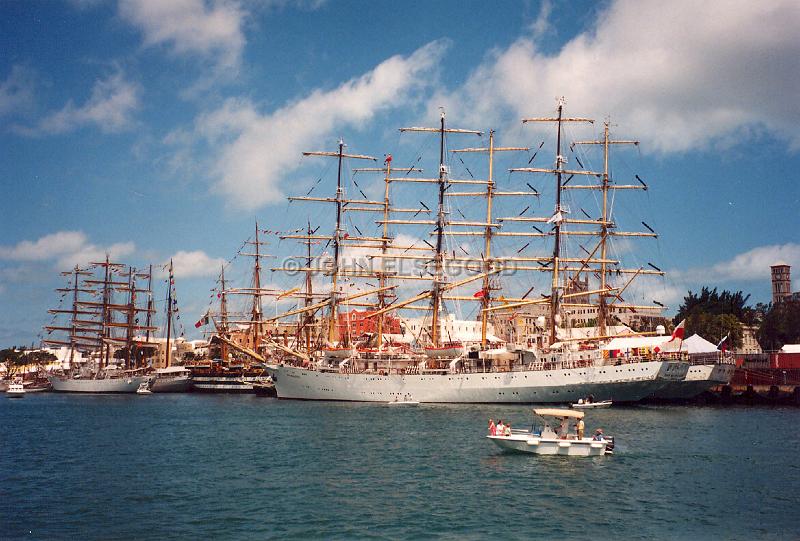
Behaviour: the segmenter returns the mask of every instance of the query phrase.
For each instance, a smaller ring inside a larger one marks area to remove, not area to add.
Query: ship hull
[[[210,393],[248,393],[252,394],[256,392],[253,382],[264,382],[265,378],[261,376],[252,377],[232,376],[193,376],[191,384],[193,392]]]
[[[180,393],[192,391],[192,379],[188,376],[177,376],[179,377],[167,378],[161,378],[157,377],[152,383],[150,387],[151,392],[158,393]]]
[[[53,391],[58,392],[83,393],[135,393],[141,384],[149,380],[147,376],[137,376],[117,378],[101,379],[80,379],[62,378],[53,376],[49,378]]]
[[[559,403],[572,402],[592,394],[596,400],[612,400],[616,402],[635,402],[654,393],[671,381],[683,380],[689,367],[685,362],[653,361],[616,366],[599,366],[565,369],[503,372],[405,375],[397,374],[383,375],[362,373],[352,374],[311,370],[288,366],[271,366],[266,369],[273,378],[278,397],[292,399],[380,402],[390,402],[400,397],[426,403]]]
[[[728,363],[719,363],[707,365],[694,365],[689,367],[686,378],[682,381],[670,382],[653,394],[653,398],[661,400],[689,400],[718,385],[725,385],[729,383],[735,369],[735,365]]]

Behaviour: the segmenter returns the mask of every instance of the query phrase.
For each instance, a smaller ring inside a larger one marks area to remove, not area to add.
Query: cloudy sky
[[[557,96],[565,96],[568,114],[596,119],[593,125],[569,127],[568,140],[596,139],[609,119],[613,136],[640,141],[635,149],[614,149],[612,174],[624,185],[637,174],[649,185],[647,192],[618,192],[614,203],[620,224],[643,232],[642,220],[659,232],[659,238],[615,245],[617,254],[662,267],[669,274],[631,294],[676,307],[687,290],[706,285],[745,290],[756,303],[770,300],[769,265],[782,260],[800,270],[800,153],[800,4],[793,0],[753,1],[467,2],[333,2],[321,0],[173,0],[68,0],[0,3],[0,177],[3,189],[0,211],[0,346],[34,342],[58,298],[59,272],[104,256],[139,266],[174,260],[179,298],[188,335],[215,295],[211,291],[220,265],[228,264],[232,280],[246,281],[246,271],[236,254],[258,221],[262,229],[287,231],[310,221],[330,230],[331,210],[286,202],[286,195],[332,195],[336,170],[329,160],[300,157],[304,150],[332,150],[341,136],[352,152],[382,157],[391,152],[397,164],[431,166],[435,140],[396,129],[408,125],[435,125],[443,107],[452,126],[497,132],[498,144],[531,147],[531,151],[499,163],[498,184],[516,188],[530,183],[543,195],[528,205],[518,201],[501,210],[547,216],[553,212],[551,178],[506,174],[508,166],[552,166],[552,127],[522,125],[520,118],[553,115]],[[345,186],[351,196],[382,197],[380,179],[356,176],[348,163]],[[452,175],[486,175],[478,157],[452,159]],[[410,206],[435,199],[429,187],[410,187],[397,198]],[[569,154],[595,170],[602,165],[602,157],[583,149]],[[270,250],[279,260],[298,249],[272,235]],[[546,248],[541,240],[526,247],[517,238],[504,248],[529,255]],[[448,139],[448,149],[487,144],[487,137]],[[348,231],[374,225],[374,220],[347,218]],[[270,272],[263,281],[290,288],[292,283]],[[477,202],[464,205],[463,212],[481,212]],[[457,239],[449,246],[474,249]],[[588,201],[574,203],[592,214]]]

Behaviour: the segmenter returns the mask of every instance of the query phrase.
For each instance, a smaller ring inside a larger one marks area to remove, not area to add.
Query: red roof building
[[[377,334],[378,317],[367,317],[375,312],[375,310],[367,310],[363,311],[353,310],[352,311],[338,314],[338,331],[341,337],[348,334],[352,337],[357,337],[367,333]],[[401,328],[399,319],[386,314],[384,316],[383,333],[388,334],[401,334]]]

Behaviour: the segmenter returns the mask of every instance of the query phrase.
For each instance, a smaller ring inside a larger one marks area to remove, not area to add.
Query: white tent
[[[786,344],[780,349],[780,353],[800,353],[800,344]]]
[[[678,351],[679,340],[670,341],[672,336],[639,336],[616,338],[613,339],[601,347],[602,350],[621,351],[625,351],[637,348],[644,348],[653,349],[657,347],[662,351],[668,352]],[[686,351],[685,342],[681,347],[681,351]]]
[[[715,344],[708,341],[697,334],[695,334],[684,340],[684,345],[689,354],[697,354],[716,353],[718,350]]]

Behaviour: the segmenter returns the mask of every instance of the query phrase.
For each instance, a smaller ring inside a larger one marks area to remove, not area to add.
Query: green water
[[[618,440],[614,457],[576,458],[504,454],[484,437],[488,417],[508,419],[518,428],[530,422],[530,407],[475,405],[392,408],[380,405],[286,401],[250,396],[172,395],[93,396],[38,394],[16,400],[0,399],[0,539],[162,539],[167,538],[262,539],[267,538],[320,539],[566,539],[794,539],[800,537],[799,409],[772,408],[630,407],[588,412],[587,432],[600,425]]]

